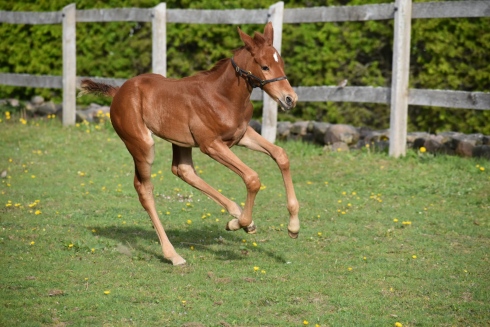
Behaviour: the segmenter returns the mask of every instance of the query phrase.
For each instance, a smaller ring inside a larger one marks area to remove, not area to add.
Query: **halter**
[[[273,82],[287,79],[287,76],[284,76],[276,78],[265,80],[263,80],[258,77],[254,75],[249,71],[246,71],[242,69],[234,62],[233,58],[231,58],[231,62],[235,70],[240,76],[245,78],[250,86],[253,88],[259,87],[262,89],[264,85]]]

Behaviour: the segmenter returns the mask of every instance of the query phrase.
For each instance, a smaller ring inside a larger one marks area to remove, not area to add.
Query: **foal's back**
[[[142,129],[146,128],[154,134],[179,146],[192,147],[198,146],[203,142],[209,142],[213,138],[218,138],[231,146],[237,142],[244,133],[253,113],[248,97],[245,102],[223,93],[224,89],[232,95],[234,91],[219,85],[223,75],[216,67],[211,70],[181,79],[166,78],[158,74],[143,74],[130,79],[123,84],[114,97],[111,107],[111,119],[115,129],[120,135],[128,132],[141,135]]]

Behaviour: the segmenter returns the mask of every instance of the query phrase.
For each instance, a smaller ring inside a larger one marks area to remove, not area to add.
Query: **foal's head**
[[[241,40],[245,43],[245,49],[249,52],[252,57],[252,63],[247,66],[252,74],[261,79],[265,83],[262,87],[267,94],[277,101],[283,110],[288,110],[296,106],[297,96],[285,76],[284,67],[284,62],[278,52],[273,46],[273,29],[272,24],[270,21],[266,26],[263,34],[256,32],[253,38],[243,32],[238,28]]]

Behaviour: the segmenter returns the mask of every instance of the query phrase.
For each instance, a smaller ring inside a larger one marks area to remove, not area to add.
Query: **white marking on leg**
[[[276,51],[273,56],[275,61],[278,62],[279,62],[278,57],[278,55]]]

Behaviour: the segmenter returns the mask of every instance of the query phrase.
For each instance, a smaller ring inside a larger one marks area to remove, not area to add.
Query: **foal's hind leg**
[[[208,184],[197,175],[194,168],[192,157],[192,148],[181,147],[174,144],[173,147],[173,153],[172,172],[177,176],[190,185],[198,189],[227,210],[231,215],[238,219],[242,213],[242,209],[233,201],[227,198]],[[253,222],[243,229],[249,233],[255,233],[256,229]]]
[[[153,185],[151,182],[151,166],[153,162],[154,154],[154,141],[148,133],[148,137],[136,139],[133,138],[129,140],[122,138],[133,158],[135,165],[135,169],[134,186],[139,196],[139,200],[151,219],[160,241],[164,257],[172,262],[173,265],[180,265],[186,262],[175,250],[173,246],[170,242],[165,232],[157,213],[155,206],[153,194]]]

